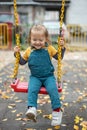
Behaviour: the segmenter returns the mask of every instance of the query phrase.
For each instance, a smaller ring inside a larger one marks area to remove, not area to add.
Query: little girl
[[[57,59],[58,54],[56,49],[52,46],[50,41],[48,32],[44,25],[35,25],[30,29],[29,38],[29,42],[31,46],[27,48],[23,56],[22,57],[20,53],[20,64],[23,65],[27,63],[28,61],[28,66],[30,70],[31,74],[29,79],[28,90],[28,109],[26,113],[26,116],[30,119],[34,121],[36,120],[37,112],[37,103],[38,93],[43,83],[44,87],[45,86],[48,93],[50,97],[52,106],[52,120],[51,125],[53,126],[60,125],[62,120],[62,116],[61,105],[57,88],[55,76],[54,78],[54,68],[51,61],[52,57],[56,59]],[[65,50],[64,44],[64,40],[61,38],[60,42],[62,54],[61,57],[63,58]],[[14,52],[20,52],[20,49],[17,45],[14,49]]]

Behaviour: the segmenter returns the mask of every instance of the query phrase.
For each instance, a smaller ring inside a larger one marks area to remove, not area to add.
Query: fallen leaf
[[[77,124],[80,122],[80,117],[78,116],[76,116],[74,120],[76,125]]]
[[[8,106],[9,109],[13,109],[13,107],[12,106]]]
[[[37,110],[37,113],[40,114],[42,113],[42,110]]]
[[[23,118],[17,118],[15,120],[19,121]]]
[[[60,129],[60,125],[58,125],[53,128],[57,130]]]
[[[82,130],[87,130],[87,128],[84,128],[83,126]]]
[[[61,124],[61,126],[68,126],[65,124]]]
[[[25,118],[20,119],[23,121],[29,121],[31,119]]]
[[[15,111],[17,110],[14,110],[10,112],[14,113],[17,112]]]
[[[8,95],[4,94],[3,93],[1,98],[5,99],[9,99],[10,97]]]
[[[1,121],[7,121],[7,118],[6,118]]]
[[[68,103],[63,103],[63,106],[68,106]]]
[[[19,117],[24,114],[21,112],[19,113],[15,116]]]
[[[81,126],[87,129],[87,121],[84,121],[80,123]]]
[[[43,117],[51,120],[52,118],[52,114],[48,114],[50,115],[43,115]]]
[[[16,100],[15,102],[19,103],[23,101],[21,100]]]
[[[65,99],[65,95],[62,95],[60,98],[60,100],[64,100]]]
[[[84,98],[81,96],[79,96],[77,100],[77,102],[79,102]]]
[[[79,130],[79,126],[75,125],[74,126],[74,130]]]
[[[15,107],[17,105],[15,104],[9,104],[9,106]]]

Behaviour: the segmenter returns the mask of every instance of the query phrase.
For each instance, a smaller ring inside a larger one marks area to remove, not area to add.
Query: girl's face
[[[36,49],[40,49],[44,47],[45,45],[46,39],[45,35],[43,31],[31,31],[31,46],[35,47]]]

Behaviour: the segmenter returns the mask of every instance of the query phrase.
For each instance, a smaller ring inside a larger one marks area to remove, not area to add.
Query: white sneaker
[[[35,107],[31,107],[27,110],[26,115],[27,117],[35,122],[36,122],[36,119],[37,111]]]
[[[53,111],[52,114],[52,120],[51,125],[54,126],[60,125],[62,121],[62,111],[56,112],[57,111]]]

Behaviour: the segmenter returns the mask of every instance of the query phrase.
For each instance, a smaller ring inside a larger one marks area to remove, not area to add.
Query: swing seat
[[[27,93],[28,91],[28,83],[26,82],[22,82],[18,79],[16,79],[12,84],[11,82],[11,87],[14,91],[15,92]],[[48,94],[44,86],[41,86],[41,88],[39,92],[39,94]],[[62,86],[58,86],[58,84],[57,82],[58,90],[59,93],[62,92]]]

